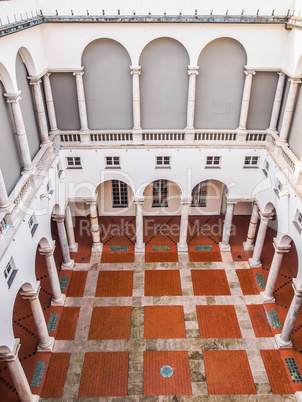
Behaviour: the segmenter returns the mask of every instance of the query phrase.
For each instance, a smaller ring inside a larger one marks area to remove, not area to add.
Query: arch
[[[38,249],[39,247],[43,248],[47,248],[52,247],[52,242],[50,242],[47,238],[43,237],[42,240],[41,238],[38,244]]]
[[[228,189],[225,183],[219,180],[215,179],[206,179],[196,183],[192,188],[191,193],[192,198],[191,211],[192,215],[204,214],[209,215],[219,215],[225,208],[224,204],[225,202],[225,196],[228,191]],[[200,183],[208,183],[204,186],[200,186]]]
[[[4,65],[0,62],[0,80],[2,83],[4,88],[7,93],[13,93],[15,92],[15,88],[11,77],[8,71]]]
[[[262,213],[267,214],[268,214],[272,213],[275,209],[275,207],[273,203],[272,202],[268,202],[262,210]]]
[[[206,129],[236,129],[238,126],[242,96],[245,78],[244,73],[244,65],[246,65],[247,57],[245,49],[241,43],[235,39],[227,37],[222,37],[214,40],[207,44],[201,52],[198,59],[199,73],[197,77],[196,92],[195,128]]]
[[[82,63],[85,72],[83,78],[84,82],[88,119],[88,124],[90,129],[132,129],[133,125],[132,113],[132,78],[130,73],[131,59],[129,53],[122,44],[112,39],[102,38],[90,42],[85,48],[82,54]]]
[[[64,211],[59,204],[55,204],[52,209],[51,216],[54,215],[63,215],[64,213]]]
[[[140,185],[139,192],[135,195],[138,196],[143,196],[147,187],[148,186],[154,182],[154,181],[159,180],[166,180],[174,184],[178,187],[180,191],[180,195],[183,196],[184,193],[183,188],[179,183],[174,180],[172,180],[168,177],[159,177],[152,181],[145,183],[141,186]]]
[[[295,75],[301,75],[302,73],[302,55],[301,55],[296,65],[295,71]]]
[[[279,240],[278,244],[281,246],[289,246],[290,244],[293,240],[289,235],[283,235]]]
[[[186,125],[188,90],[188,78],[187,67],[190,61],[188,53],[185,47],[177,40],[167,37],[163,37],[150,41],[144,48],[141,53],[139,61],[141,68],[140,84],[141,92],[141,115],[143,128],[162,129],[184,129]]]
[[[30,76],[34,76],[37,74],[35,64],[31,55],[27,48],[23,47],[22,47],[20,48],[19,48],[18,52],[20,55],[22,60],[25,65]]]
[[[98,212],[99,216],[124,215],[131,216],[135,216],[135,208],[133,202],[134,191],[127,181],[122,179],[121,177],[114,177],[111,179],[107,179],[103,181],[97,186],[96,191],[96,195],[98,208]],[[126,187],[121,185],[121,183],[126,184]]]

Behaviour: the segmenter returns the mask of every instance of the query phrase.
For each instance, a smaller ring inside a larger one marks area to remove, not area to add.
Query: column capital
[[[180,202],[182,205],[191,205],[192,199],[192,197],[190,196],[188,197],[181,197]]]
[[[28,76],[30,77],[26,77],[31,81],[29,81],[30,85],[38,85],[42,82],[41,79],[42,78],[34,77]]]
[[[278,71],[277,73],[280,77],[284,76],[285,78],[285,73],[282,71]]]
[[[289,244],[285,245],[281,245],[277,243],[277,238],[274,238],[273,241],[273,245],[276,253],[281,254],[288,253],[291,247],[291,245]]]
[[[38,250],[41,256],[42,255],[49,257],[47,256],[52,256],[54,252],[55,248],[55,241],[53,241],[52,245],[49,247],[39,247]]]
[[[89,198],[83,199],[83,202],[88,205],[96,205],[97,201],[96,198],[91,198],[93,197]]]
[[[49,77],[52,73],[48,71],[43,75]]]
[[[144,203],[145,197],[143,196],[135,196],[134,198],[133,196],[133,201],[135,205],[142,205]]]
[[[53,220],[60,223],[60,222],[64,222],[65,218],[65,213],[61,213],[63,214],[53,214],[52,217]]]
[[[199,66],[192,66],[188,65],[188,75],[194,74],[197,75],[199,74],[198,69],[199,71]]]
[[[83,70],[77,70],[73,72],[73,75],[75,76],[79,75],[77,76],[83,76],[84,72]]]
[[[245,67],[244,74],[246,75],[250,74],[255,75],[256,73],[257,72],[253,69],[248,69],[250,68]]]
[[[15,361],[18,357],[18,353],[21,345],[20,343],[20,339],[16,337],[13,347],[11,351],[8,347],[7,349],[9,350],[6,352],[1,352],[0,355],[0,361],[4,361],[9,362]]]
[[[237,200],[227,199],[226,201],[227,205],[235,205],[239,202]]]
[[[131,74],[132,75],[136,74],[140,75],[141,73],[141,66],[130,66]]]
[[[20,101],[22,99],[20,95],[21,95],[21,90],[20,90],[15,93],[4,93],[4,95],[6,99],[7,103],[16,103]]]
[[[20,291],[20,295],[21,295],[23,299],[31,301],[35,300],[38,298],[41,287],[40,285],[40,281],[37,281],[35,289],[27,291],[23,291],[23,290]]]
[[[273,218],[275,214],[274,212],[267,213],[260,211],[260,214],[261,220],[267,220],[267,221]]]
[[[298,282],[297,278],[293,278],[292,280],[292,284],[294,291],[295,296],[300,297],[302,297],[302,284]]]
[[[287,81],[289,81],[291,85],[300,84],[302,83],[300,82],[302,82],[300,77],[292,77]]]

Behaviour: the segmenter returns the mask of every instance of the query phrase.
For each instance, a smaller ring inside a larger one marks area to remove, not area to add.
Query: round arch
[[[123,175],[116,175],[112,174],[110,179],[108,176],[97,186],[96,191],[96,196],[98,208],[98,212],[99,216],[122,215],[135,216],[135,208],[133,202],[134,193],[133,188],[129,180],[125,179]]]
[[[25,65],[29,75],[31,76],[35,76],[37,74],[35,64],[30,52],[29,52],[27,48],[23,47],[19,48],[17,55],[19,53],[22,60]]]
[[[9,73],[5,66],[0,62],[0,81],[2,82],[4,89],[7,93],[13,93],[15,92],[15,88],[13,82]]]
[[[295,71],[295,75],[301,75],[302,73],[302,55],[301,55],[296,65]]]
[[[206,179],[201,181],[197,181],[192,187],[191,192],[192,201],[191,208],[191,214],[194,215],[202,214],[213,215],[218,215],[225,210],[225,196],[228,191],[227,185],[223,182],[219,180],[215,179]]]

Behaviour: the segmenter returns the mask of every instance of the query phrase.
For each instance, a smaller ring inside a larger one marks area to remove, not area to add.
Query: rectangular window
[[[67,157],[67,169],[78,169],[82,168],[81,164],[81,160],[80,157]]]
[[[168,205],[168,195],[167,180],[157,180],[153,182],[153,200],[152,207],[167,207]]]
[[[302,214],[298,209],[296,212],[295,218],[293,222],[293,223],[300,234],[302,233]]]
[[[245,158],[244,167],[248,167],[251,168],[249,167],[255,168],[253,167],[258,167],[259,156],[246,156]]]
[[[111,156],[109,157],[104,158],[106,159],[106,167],[111,168],[120,168],[120,157],[114,156],[116,157]]]
[[[61,165],[61,163],[60,161],[57,165],[57,172],[58,178],[60,178],[63,172]]]
[[[264,167],[262,170],[266,177],[268,176],[269,168],[270,166],[267,160],[265,160]]]
[[[220,167],[221,157],[222,156],[207,156],[206,163],[206,167],[218,168]]]
[[[47,194],[49,194],[51,196],[53,194],[54,190],[53,190],[51,181],[49,181],[46,186]]]
[[[118,180],[112,180],[112,186],[113,204],[113,208],[119,208],[128,207],[128,199],[127,184]]]
[[[16,271],[15,266],[13,259],[12,257],[11,259],[7,265],[4,271],[3,272],[5,278],[7,282],[8,288],[10,288],[17,273],[17,269]]]
[[[156,159],[156,167],[159,168],[166,168],[170,167],[170,156],[157,156]]]
[[[32,237],[33,237],[38,226],[37,220],[35,214],[36,213],[33,213],[28,222],[29,228],[31,232]]]
[[[206,207],[207,205],[207,181],[204,181],[195,186],[192,192],[192,202],[191,206],[194,207]]]

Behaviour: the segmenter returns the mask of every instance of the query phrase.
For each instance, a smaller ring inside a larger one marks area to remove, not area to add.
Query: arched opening
[[[239,42],[231,38],[219,38],[209,43],[202,51],[198,59],[199,73],[197,77],[196,92],[195,128],[204,129],[236,129],[238,126],[241,103],[245,77],[244,72],[244,66],[247,60],[247,56],[244,48]]]
[[[189,59],[188,52],[180,42],[170,38],[159,38],[151,42],[144,48],[140,57],[141,73],[140,79],[141,97],[141,105],[142,127],[146,129],[184,129],[186,125],[187,102],[188,96],[188,78],[187,67],[189,63]]]
[[[83,78],[84,82],[89,128],[94,130],[107,129],[132,129],[133,125],[132,118],[132,78],[130,72],[131,59],[126,49],[119,43],[110,39],[97,39],[89,44],[85,49],[82,56],[82,66],[84,66],[84,74]]]

